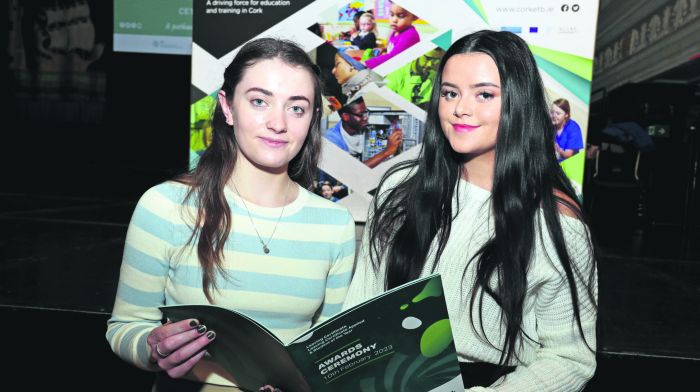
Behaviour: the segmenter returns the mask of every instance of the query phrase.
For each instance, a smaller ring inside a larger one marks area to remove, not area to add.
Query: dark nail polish
[[[213,340],[215,338],[216,334],[214,331],[209,331],[206,335],[209,340]]]
[[[197,331],[199,334],[203,334],[207,329],[205,325],[199,325],[201,326],[197,327]]]
[[[198,325],[198,321],[195,319],[194,319],[190,321],[189,325],[190,327],[194,327]]]

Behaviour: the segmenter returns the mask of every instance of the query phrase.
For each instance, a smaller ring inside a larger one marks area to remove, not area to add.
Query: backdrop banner
[[[568,117],[560,135],[554,141],[563,150],[574,150],[573,156],[559,158],[563,168],[580,194],[583,178],[594,45],[598,7],[598,0],[586,0],[574,2],[543,0],[442,0],[438,2],[419,0],[367,0],[363,1],[305,0],[194,0],[193,8],[190,149],[190,162],[193,167],[211,139],[210,120],[224,71],[242,44],[254,38],[274,37],[292,40],[302,47],[321,68],[324,86],[324,113],[321,130],[325,135],[319,173],[314,191],[349,208],[357,221],[364,221],[370,202],[382,176],[390,167],[404,160],[416,158],[420,152],[427,106],[437,66],[446,49],[456,40],[469,33],[484,29],[513,32],[525,39],[534,55],[544,82],[552,117],[568,103]],[[413,20],[399,33],[409,38],[395,48],[389,21],[393,11]]]

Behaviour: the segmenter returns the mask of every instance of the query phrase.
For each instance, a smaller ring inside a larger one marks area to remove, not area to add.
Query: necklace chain
[[[284,202],[281,212],[276,222],[272,232],[266,243],[262,238],[254,223],[252,216],[246,202],[236,187],[235,182],[231,181],[235,191],[241,200],[245,208],[250,221],[253,228],[262,246],[262,249],[265,254],[270,254],[269,244],[273,238],[276,231],[278,225],[284,213],[288,198],[288,194],[291,180],[289,180],[286,188]]]

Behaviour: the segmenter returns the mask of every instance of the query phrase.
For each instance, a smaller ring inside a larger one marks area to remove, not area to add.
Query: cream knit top
[[[574,265],[582,324],[586,342],[582,338],[575,321],[569,286],[540,212],[534,225],[537,231],[538,221],[542,223],[540,234],[536,234],[534,254],[527,276],[528,285],[523,312],[523,330],[531,339],[521,339],[518,354],[519,362],[510,363],[518,366],[514,372],[502,378],[489,388],[475,387],[468,391],[515,391],[519,392],[572,391],[581,390],[594,373],[596,365],[595,354],[587,346],[596,347],[596,310],[585,291],[590,269],[594,267],[586,226],[577,219],[559,215],[568,251]],[[467,263],[493,233],[493,225],[490,213],[490,192],[460,179],[453,200],[453,220],[450,236],[435,271],[441,274],[453,334],[458,355],[460,361],[498,363],[502,346],[505,330],[502,325],[500,308],[488,295],[484,296],[483,321],[486,337],[479,327],[478,305],[469,315],[470,294],[474,287],[476,263]],[[381,265],[379,273],[374,272],[368,254],[368,230],[365,230],[353,277],[344,308],[350,307],[384,291],[385,264]],[[435,241],[431,248],[421,276],[429,275],[434,270]],[[387,189],[402,175],[400,173],[389,179]],[[592,284],[597,296],[597,280]],[[472,319],[477,329],[472,328]],[[383,190],[380,197],[386,194]]]

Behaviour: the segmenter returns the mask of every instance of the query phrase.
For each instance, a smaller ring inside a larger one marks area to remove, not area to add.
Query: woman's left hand
[[[206,346],[217,336],[214,331],[207,331],[206,326],[202,325],[195,319],[186,319],[174,323],[169,321],[151,331],[147,338],[147,342],[151,349],[151,356],[150,361],[173,378],[181,377],[191,370],[204,355]]]

